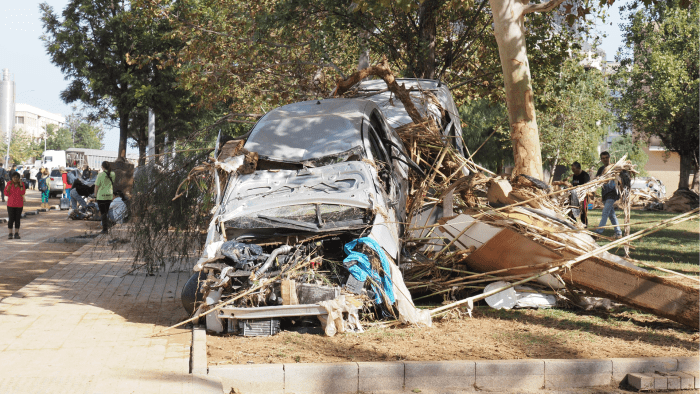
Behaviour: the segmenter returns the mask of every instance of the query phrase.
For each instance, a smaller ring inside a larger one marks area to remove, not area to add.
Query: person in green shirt
[[[110,205],[113,199],[113,187],[115,179],[115,173],[111,171],[111,166],[109,162],[103,160],[102,165],[102,172],[97,177],[95,184],[95,193],[98,206],[101,214],[102,226],[103,227],[102,234],[108,234],[108,213]]]

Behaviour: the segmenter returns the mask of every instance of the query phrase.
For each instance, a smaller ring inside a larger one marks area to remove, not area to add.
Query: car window
[[[55,169],[51,171],[50,176],[55,177],[60,177],[61,175],[60,170],[57,170]]]

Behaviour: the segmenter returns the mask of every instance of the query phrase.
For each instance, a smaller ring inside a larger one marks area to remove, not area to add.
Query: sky
[[[73,112],[72,106],[63,102],[60,98],[60,92],[65,89],[68,83],[64,78],[59,68],[52,64],[46,52],[43,42],[40,38],[43,33],[39,9],[40,1],[30,0],[0,0],[1,25],[0,30],[0,69],[9,69],[12,78],[15,82],[16,90],[16,103],[28,104],[53,113],[59,113],[66,116]],[[613,60],[618,48],[621,44],[619,6],[623,2],[617,1],[609,11],[610,17],[605,24],[599,21],[598,30],[608,35],[602,41],[602,48],[606,53],[607,60]],[[118,129],[105,127],[104,149],[117,151],[119,135]],[[59,14],[67,6],[68,0],[44,0]],[[136,149],[130,147],[129,152],[136,153]]]

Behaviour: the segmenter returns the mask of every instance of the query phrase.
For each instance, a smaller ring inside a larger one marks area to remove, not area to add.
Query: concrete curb
[[[559,390],[599,387],[617,387],[621,384],[627,384],[627,373],[682,372],[694,377],[696,388],[700,383],[700,376],[697,370],[700,361],[699,357],[661,358],[631,358],[563,360],[536,359],[532,360],[503,360],[396,362],[373,362],[325,364],[289,364],[231,365],[209,366],[209,375],[220,378],[225,392],[233,388],[246,393],[341,393],[354,392],[371,393],[407,391],[427,393],[453,393],[469,391],[488,391]]]
[[[189,373],[203,375],[207,375],[208,371],[207,362],[206,333],[206,330],[200,326],[194,326],[192,330],[192,337],[190,359],[190,368]]]

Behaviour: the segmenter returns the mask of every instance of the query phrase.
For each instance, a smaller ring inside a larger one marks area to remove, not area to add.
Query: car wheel
[[[184,286],[181,293],[181,301],[184,308],[191,316],[194,312],[197,304],[203,302],[204,298],[204,295],[199,288],[207,276],[204,272],[200,271],[194,273],[188,280]]]

